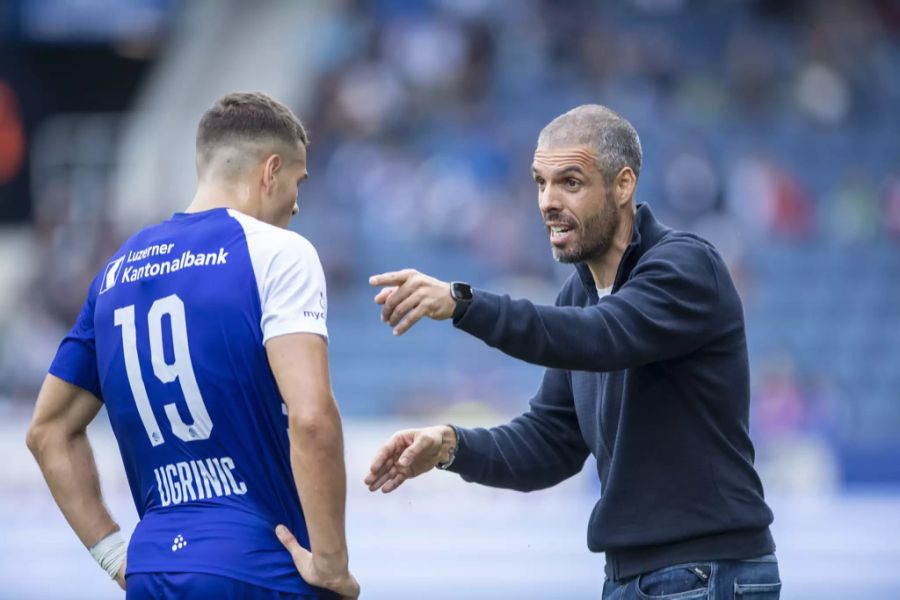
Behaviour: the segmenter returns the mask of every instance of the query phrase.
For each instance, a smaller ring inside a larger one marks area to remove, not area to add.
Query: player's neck
[[[245,186],[232,184],[226,185],[207,182],[199,184],[191,202],[184,212],[191,213],[201,212],[218,208],[230,208],[255,217],[254,205]]]

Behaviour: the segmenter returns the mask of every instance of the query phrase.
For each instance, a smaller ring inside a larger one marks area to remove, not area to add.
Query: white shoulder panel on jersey
[[[229,215],[237,220],[243,228],[259,293],[262,310],[261,325],[264,343],[273,337],[293,333],[314,333],[322,336],[327,340],[326,316],[327,312],[327,299],[325,278],[317,252],[310,242],[295,232],[270,225],[232,209],[228,209]]]

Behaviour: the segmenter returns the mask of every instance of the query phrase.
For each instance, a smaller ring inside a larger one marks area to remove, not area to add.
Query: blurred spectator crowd
[[[538,214],[529,168],[537,133],[552,117],[581,103],[604,103],[631,120],[641,136],[645,157],[637,195],[669,225],[694,231],[715,243],[730,265],[745,302],[754,382],[753,435],[764,441],[808,434],[832,443],[889,442],[900,426],[900,9],[895,2],[832,0],[827,2],[643,0],[604,2],[442,0],[333,2],[314,42],[297,49],[315,53],[312,102],[295,108],[311,130],[310,181],[301,188],[299,230],[317,246],[328,275],[335,384],[346,415],[386,414],[468,401],[470,388],[480,403],[507,411],[523,407],[526,397],[504,397],[524,368],[493,352],[476,361],[437,352],[453,334],[435,325],[404,345],[366,341],[380,327],[364,282],[372,272],[411,266],[441,276],[549,302],[571,268],[553,263]],[[54,346],[78,311],[88,282],[128,232],[97,217],[106,201],[100,184],[96,215],[72,215],[64,209],[72,186],[97,184],[83,181],[43,187],[33,220],[40,247],[47,249],[17,313],[2,317],[3,344],[0,348],[0,394],[31,400]],[[426,367],[439,386],[410,375]],[[465,393],[448,392],[461,377]],[[448,357],[457,365],[431,364]],[[514,369],[497,379],[497,368]]]

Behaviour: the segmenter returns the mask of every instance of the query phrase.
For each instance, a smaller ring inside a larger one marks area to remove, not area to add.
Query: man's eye
[[[577,187],[580,185],[580,181],[576,179],[572,178],[568,178],[566,181],[566,185],[571,188]]]

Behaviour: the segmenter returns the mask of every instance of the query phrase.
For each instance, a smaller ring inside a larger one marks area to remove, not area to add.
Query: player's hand
[[[383,306],[381,319],[394,328],[394,335],[402,335],[424,316],[436,320],[450,319],[457,305],[450,292],[450,284],[426,275],[412,269],[406,269],[401,271],[384,273],[370,277],[369,285],[385,287],[375,297],[375,303]]]
[[[308,550],[299,544],[295,536],[283,525],[278,525],[275,531],[278,538],[291,555],[294,563],[301,577],[310,585],[330,590],[340,595],[342,599],[356,600],[360,593],[360,587],[356,580],[347,568],[345,564],[336,568],[319,560]]]
[[[373,461],[365,481],[370,491],[375,491],[381,488],[383,493],[388,493],[396,489],[407,479],[413,478],[434,468],[437,463],[449,460],[450,450],[457,444],[454,428],[447,426],[435,426],[419,429],[410,429],[397,432],[390,439],[379,451]]]
[[[115,580],[122,590],[126,590],[126,582],[125,577],[127,561],[127,553],[122,564],[117,573]]]

